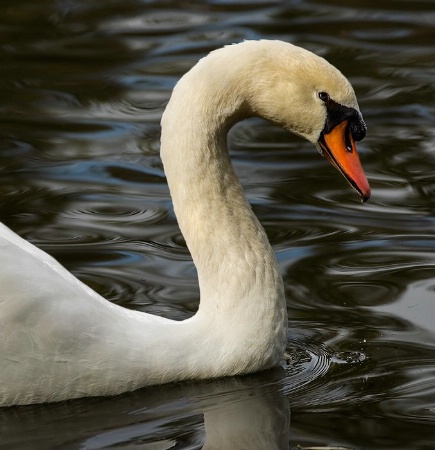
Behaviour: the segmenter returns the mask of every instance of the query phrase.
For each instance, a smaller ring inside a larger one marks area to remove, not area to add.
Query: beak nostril
[[[345,145],[347,152],[350,152],[350,154],[353,150],[352,141],[352,137],[350,127],[348,126],[344,135],[345,137]]]

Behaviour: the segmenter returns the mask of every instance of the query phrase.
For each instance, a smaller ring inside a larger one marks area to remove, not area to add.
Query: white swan
[[[107,301],[77,279],[51,257],[4,226],[0,226],[0,405],[28,404],[91,396],[114,395],[144,386],[188,379],[200,379],[253,372],[276,365],[281,359],[286,341],[287,316],[283,285],[276,259],[264,231],[252,211],[232,168],[226,147],[226,134],[234,123],[248,116],[261,116],[309,140],[339,169],[365,201],[370,195],[370,189],[359,161],[354,142],[365,137],[365,127],[352,87],[342,74],[322,58],[296,46],[278,41],[248,41],[212,52],[184,76],[175,88],[162,119],[161,155],[178,221],[198,271],[201,299],[198,312],[190,319],[179,322],[125,309]]]

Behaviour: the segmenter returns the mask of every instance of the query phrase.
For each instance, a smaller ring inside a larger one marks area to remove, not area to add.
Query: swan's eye
[[[318,97],[324,102],[326,103],[327,102],[330,100],[329,94],[323,91],[322,91],[318,93]]]

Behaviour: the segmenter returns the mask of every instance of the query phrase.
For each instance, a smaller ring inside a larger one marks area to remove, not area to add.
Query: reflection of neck
[[[208,410],[204,413],[204,420],[206,435],[206,440],[203,450],[220,450],[224,448],[254,450],[280,450],[288,448],[290,420],[289,404],[284,396],[276,391],[266,393],[257,391],[253,396],[253,390],[236,392],[215,407]]]

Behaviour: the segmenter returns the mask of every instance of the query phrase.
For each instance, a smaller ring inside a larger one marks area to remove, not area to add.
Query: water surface
[[[81,400],[51,405],[2,409],[0,413],[0,447],[7,449],[94,449],[111,448],[170,449],[286,449],[329,446],[350,449],[433,449],[435,444],[435,204],[435,176],[435,74],[433,54],[435,7],[434,1],[231,1],[173,1],[1,0],[0,19],[0,220],[37,246],[52,254],[69,270],[113,303],[175,319],[189,318],[198,307],[199,295],[195,269],[176,222],[159,156],[159,120],[171,90],[181,75],[210,50],[245,39],[275,38],[301,45],[327,58],[347,75],[355,88],[369,130],[367,138],[357,146],[372,188],[372,199],[365,205],[311,145],[255,118],[233,128],[229,140],[234,166],[279,258],[288,298],[290,364],[256,375],[198,383],[192,382],[145,389],[115,398]]]

